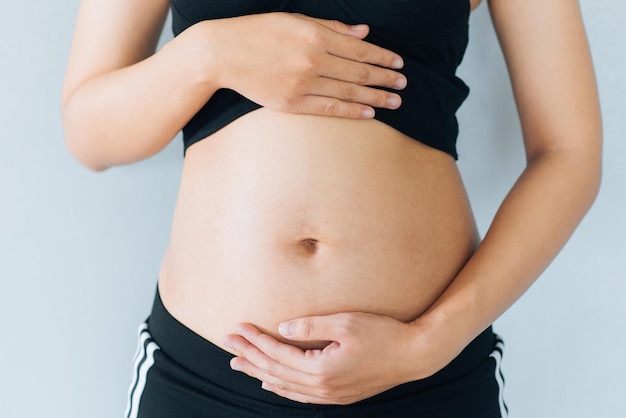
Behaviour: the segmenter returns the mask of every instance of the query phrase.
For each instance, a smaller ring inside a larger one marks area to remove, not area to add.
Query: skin
[[[206,102],[218,88],[225,87],[233,89],[271,109],[285,112],[366,119],[373,118],[373,106],[393,109],[400,105],[399,96],[370,86],[401,88],[406,85],[406,77],[390,69],[403,66],[402,58],[397,54],[360,40],[368,34],[367,26],[351,27],[342,23],[283,13],[250,16],[197,24],[170,42],[156,54],[152,55],[169,7],[167,0],[153,0],[148,4],[138,1],[104,3],[100,0],[83,0],[80,8],[63,93],[63,115],[67,146],[74,156],[91,170],[100,171],[115,165],[130,163],[144,159],[161,151]],[[290,40],[289,48],[275,48],[286,40]],[[258,54],[259,49],[274,54]],[[254,36],[262,30],[264,37]],[[118,17],[128,16],[127,21]]]
[[[446,290],[426,313],[408,324],[384,317],[363,313],[348,313],[295,319],[278,326],[282,336],[295,340],[328,340],[333,342],[323,349],[305,351],[278,342],[249,324],[243,324],[226,342],[241,355],[232,361],[233,369],[242,371],[261,380],[264,388],[285,397],[302,402],[349,404],[399,384],[429,376],[449,363],[468,343],[512,305],[532,284],[564,245],[592,203],[598,191],[601,175],[601,121],[594,72],[578,3],[572,0],[558,0],[548,3],[537,0],[489,0],[489,7],[508,66],[523,129],[527,166],[502,204],[489,230],[477,250]]]
[[[263,387],[285,397],[302,402],[348,404],[402,383],[428,376],[445,366],[475,337],[521,296],[560,250],[594,200],[600,179],[601,139],[599,108],[593,70],[578,6],[573,0],[556,0],[547,4],[534,0],[491,0],[489,5],[507,61],[523,128],[528,165],[503,203],[484,239],[435,299],[413,321],[379,313],[351,311],[300,318],[263,330],[244,322],[221,344],[238,355],[231,366],[263,381]],[[394,94],[374,88],[380,86],[401,88],[407,81],[395,70],[399,56],[361,41],[368,29],[288,14],[243,17],[227,21],[195,25],[152,56],[169,2],[153,0],[148,8],[144,2],[84,0],[81,7],[64,93],[64,118],[68,148],[87,167],[98,170],[143,159],[161,150],[219,87],[230,87],[266,106],[272,112],[368,119],[375,107],[397,108]],[[292,40],[287,61],[275,47],[286,38]],[[275,29],[262,38],[253,35],[269,27]],[[269,49],[274,55],[254,52]]]

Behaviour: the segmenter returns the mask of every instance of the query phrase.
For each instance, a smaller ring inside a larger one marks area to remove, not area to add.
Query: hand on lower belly
[[[239,354],[231,362],[231,367],[263,382],[262,387],[283,397],[303,403],[326,404],[349,404],[375,395],[400,384],[430,375],[443,367],[451,359],[443,358],[435,344],[427,344],[417,333],[419,328],[386,316],[357,312],[302,318],[281,324],[279,331],[282,336],[293,341],[331,341],[324,349],[303,350],[293,345],[280,342],[249,324],[240,324],[236,334],[227,335],[224,344]],[[416,339],[423,340],[416,344]]]

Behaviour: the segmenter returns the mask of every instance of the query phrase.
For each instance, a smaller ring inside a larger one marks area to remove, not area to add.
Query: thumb
[[[306,317],[300,318],[279,324],[279,332],[282,336],[291,340],[300,341],[337,341],[337,324],[340,314],[333,315]]]

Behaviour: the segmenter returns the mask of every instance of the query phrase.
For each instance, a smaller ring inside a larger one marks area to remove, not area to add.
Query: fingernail
[[[401,103],[401,99],[397,96],[392,96],[387,99],[387,103],[389,107],[394,108],[395,108],[399,107]]]
[[[373,109],[363,109],[361,113],[362,117],[367,118],[373,118],[375,115],[375,113]]]
[[[403,67],[404,65],[404,63],[402,59],[400,58],[396,58],[392,63],[392,68],[399,69]]]
[[[231,369],[235,371],[241,371],[241,369],[237,363],[231,360],[230,365]]]
[[[398,89],[404,89],[407,85],[407,79],[403,77],[401,77],[396,80],[394,84],[394,87]]]
[[[279,326],[279,332],[282,336],[287,337],[291,337],[293,334],[293,330],[294,326],[292,322],[290,321],[291,322],[281,323]]]
[[[351,29],[355,31],[362,31],[366,29],[367,29],[367,25],[363,24],[357,24],[359,25],[355,25],[351,26]]]

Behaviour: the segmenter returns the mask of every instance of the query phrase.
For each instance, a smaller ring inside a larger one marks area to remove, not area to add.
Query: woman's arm
[[[522,125],[527,161],[527,167],[502,204],[481,245],[451,285],[424,317],[445,324],[446,331],[458,338],[457,345],[470,340],[496,319],[526,291],[562,248],[591,205],[598,191],[601,175],[602,128],[594,71],[578,3],[574,0],[555,0],[548,2],[537,0],[489,0],[490,10],[507,62]]]
[[[83,0],[80,6],[67,70],[63,95],[63,115],[67,146],[77,159],[91,169],[101,170],[116,164],[132,162],[153,154],[164,148],[180,129],[185,118],[191,117],[194,107],[198,107],[212,95],[210,86],[194,89],[192,83],[200,81],[196,66],[180,65],[176,48],[167,48],[152,57],[170,5],[168,0],[139,1],[135,0]]]
[[[399,55],[363,41],[369,29],[363,26],[354,28],[339,22],[281,13],[248,16],[201,22],[189,28],[153,55],[169,6],[169,0],[84,0],[81,4],[63,92],[63,113],[67,144],[72,153],[88,167],[97,170],[146,158],[162,150],[214,93],[220,87],[230,88],[261,104],[281,111],[358,118],[373,118],[372,106],[394,108],[388,99],[397,95],[371,86],[381,86],[400,89],[407,83],[404,76],[390,69],[403,66]]]
[[[494,321],[528,289],[564,245],[592,203],[598,191],[601,172],[601,121],[593,67],[577,0],[490,0],[490,9],[507,62],[522,124],[527,158],[527,167],[502,204],[488,232],[478,249],[448,288],[428,311],[408,325],[381,316],[362,313],[352,313],[296,319],[280,326],[281,334],[294,340],[329,340],[334,342],[322,350],[303,351],[289,345],[281,344],[247,324],[241,326],[237,334],[227,337],[227,344],[242,355],[232,361],[232,367],[264,381],[264,387],[282,396],[303,402],[326,403],[352,403],[398,384],[432,375],[456,357],[468,343]]]

